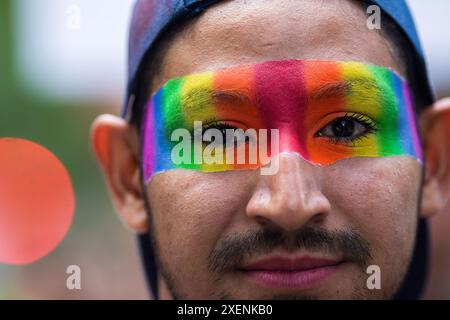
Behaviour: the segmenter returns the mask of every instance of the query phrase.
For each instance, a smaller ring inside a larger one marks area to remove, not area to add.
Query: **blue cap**
[[[130,98],[136,94],[136,79],[145,56],[151,49],[157,38],[161,36],[166,28],[184,19],[188,19],[197,15],[212,5],[223,0],[137,0],[134,9],[131,24],[129,43],[128,72],[128,82],[126,102],[121,116],[128,117],[134,100]],[[434,100],[434,95],[428,78],[424,54],[411,12],[405,0],[361,0],[366,3],[378,5],[384,13],[388,15],[397,24],[411,44],[411,48],[414,52],[415,59],[414,64],[420,91],[422,96],[421,103],[425,105],[432,104]],[[420,219],[416,239],[414,253],[410,267],[402,286],[397,293],[395,299],[419,299],[424,287],[427,271],[428,245],[427,224],[424,219]],[[156,262],[149,235],[145,234],[138,237],[141,254],[148,282],[154,296],[158,298],[158,290],[156,272]]]
[[[205,10],[210,6],[223,0],[137,0],[134,9],[132,17],[129,39],[128,72],[128,81],[126,102],[123,109],[122,115],[126,117],[129,113],[130,98],[135,92],[135,80],[144,57],[151,49],[156,40],[163,32],[168,27],[183,19],[193,17]],[[421,84],[420,89],[425,97],[423,103],[430,104],[434,101],[434,95],[428,78],[423,50],[419,38],[411,12],[405,0],[363,0],[365,3],[378,5],[382,11],[393,19],[404,33],[415,51],[417,73],[421,79]]]

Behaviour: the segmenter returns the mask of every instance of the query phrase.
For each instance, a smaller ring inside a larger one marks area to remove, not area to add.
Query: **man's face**
[[[417,223],[422,167],[416,160],[406,157],[346,159],[328,167],[313,166],[299,157],[283,155],[280,159],[278,174],[262,176],[259,170],[206,173],[184,170],[173,170],[154,176],[146,191],[150,207],[152,236],[155,241],[164,282],[175,297],[192,299],[213,298],[251,299],[268,298],[389,298],[396,292],[406,272],[412,253]],[[153,84],[153,89],[157,89],[170,79],[179,76],[247,63],[254,63],[268,60],[301,59],[356,61],[389,67],[402,74],[404,68],[397,61],[386,39],[377,32],[366,28],[367,15],[357,2],[342,0],[317,1],[305,0],[262,1],[258,0],[236,0],[223,2],[209,9],[176,36],[169,46],[161,70]],[[381,290],[369,290],[366,283],[369,276],[366,272],[368,265],[378,265],[381,271]]]

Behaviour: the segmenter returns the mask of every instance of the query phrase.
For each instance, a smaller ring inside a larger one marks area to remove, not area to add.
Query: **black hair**
[[[133,102],[131,113],[130,122],[135,128],[139,130],[145,105],[150,96],[154,81],[157,76],[162,70],[165,55],[170,44],[180,31],[184,29],[194,20],[192,18],[183,20],[166,28],[158,37],[149,51],[144,56],[137,73],[135,81],[135,99]]]

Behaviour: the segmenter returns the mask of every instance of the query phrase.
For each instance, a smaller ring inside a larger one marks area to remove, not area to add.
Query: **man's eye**
[[[371,133],[375,130],[375,126],[373,121],[362,116],[345,116],[334,120],[322,129],[316,134],[316,137],[327,137],[336,142],[350,142],[356,140],[365,136]]]
[[[237,128],[228,124],[224,123],[214,123],[216,124],[211,124],[203,127],[203,137],[205,137],[205,132],[212,129],[217,130],[221,133],[223,143],[225,144],[226,138],[227,137],[226,130],[236,130]]]

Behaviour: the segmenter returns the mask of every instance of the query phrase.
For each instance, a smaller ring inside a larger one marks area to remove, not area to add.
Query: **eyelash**
[[[210,119],[202,120],[203,123],[202,128],[202,135],[209,129],[216,129],[220,130],[229,129],[240,129],[229,122],[226,120],[219,120],[215,118],[208,118]],[[193,128],[189,130],[193,136],[195,132],[194,128]]]
[[[346,113],[344,116],[338,117],[331,121],[325,126],[316,133],[314,137],[324,138],[328,139],[331,143],[338,144],[342,144],[350,146],[355,146],[358,141],[362,141],[370,135],[379,131],[377,127],[375,122],[366,116],[361,114],[351,113]],[[366,128],[366,132],[356,137],[339,137],[319,136],[318,134],[335,121],[339,119],[343,119],[345,118],[349,118],[353,120],[358,122]]]
[[[221,122],[216,121],[215,122],[209,123],[203,126],[203,132],[207,131],[209,129],[216,129],[220,130],[233,129],[238,129],[238,128],[225,121],[219,121]]]
[[[238,127],[225,120],[218,120],[214,118],[210,118],[202,122],[207,123],[202,126],[202,137],[206,131],[210,129],[217,129],[223,132],[226,132],[223,130],[232,129],[232,130],[243,129]],[[193,129],[189,131],[191,131],[191,135],[194,136],[195,132]],[[224,140],[225,142],[225,138],[224,136]]]
[[[362,141],[370,135],[379,131],[377,127],[375,122],[366,116],[361,114],[351,113],[346,113],[344,116],[338,117],[331,121],[325,126],[316,133],[315,137],[325,138],[329,140],[332,144],[342,144],[351,146],[355,146],[357,142]],[[365,133],[355,137],[339,137],[319,136],[318,134],[335,121],[344,118],[348,118],[358,122],[366,128],[366,132]],[[233,129],[240,129],[225,120],[218,120],[214,118],[211,118],[204,121],[207,124],[202,126],[202,135],[209,129],[216,129],[220,130]]]

